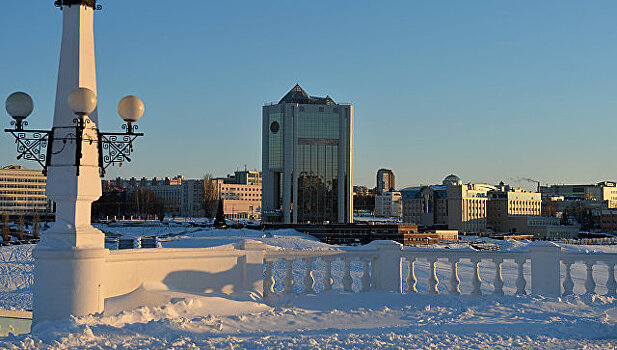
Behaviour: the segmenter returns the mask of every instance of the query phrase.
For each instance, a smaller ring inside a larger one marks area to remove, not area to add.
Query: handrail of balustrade
[[[566,252],[562,251],[560,255],[560,260],[575,261],[594,261],[599,262],[601,261],[606,262],[617,263],[617,253],[592,252]]]
[[[290,259],[314,258],[325,257],[335,258],[342,257],[356,257],[360,258],[365,257],[378,257],[378,250],[374,249],[356,250],[349,250],[345,249],[337,250],[306,250],[284,249],[279,250],[267,250],[264,257],[264,261],[271,261],[283,258]]]
[[[508,259],[510,260],[524,258],[528,259],[532,256],[530,251],[516,251],[512,252],[496,251],[453,250],[433,249],[415,249],[411,250],[402,250],[402,257],[427,258],[448,259],[452,258],[465,259],[477,258],[484,259],[493,259],[497,258]]]

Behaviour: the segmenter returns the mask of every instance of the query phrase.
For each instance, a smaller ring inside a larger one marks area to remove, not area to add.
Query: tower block
[[[76,134],[76,116],[68,105],[68,96],[78,87],[87,88],[96,93],[96,78],[93,24],[96,0],[58,0],[54,3],[61,8],[63,16],[62,38],[53,124],[53,138],[46,190],[47,196],[56,203],[56,221],[51,228],[41,234],[41,240],[33,252],[35,260],[35,274],[33,304],[33,323],[63,318],[73,314],[77,316],[104,311],[104,298],[102,284],[105,258],[110,252],[104,248],[104,234],[91,226],[91,204],[101,196],[101,183],[99,172],[98,136],[97,131],[98,116],[96,110],[84,118],[84,131],[79,139]]]

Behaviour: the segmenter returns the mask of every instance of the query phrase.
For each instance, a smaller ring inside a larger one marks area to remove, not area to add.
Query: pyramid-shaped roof
[[[279,104],[291,103],[302,104],[315,104],[332,105],[337,104],[328,96],[324,97],[320,97],[310,96],[304,91],[298,83],[279,101]]]

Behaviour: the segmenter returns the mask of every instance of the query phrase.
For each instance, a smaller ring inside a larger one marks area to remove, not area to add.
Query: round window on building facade
[[[270,129],[273,134],[277,134],[278,133],[280,129],[280,125],[277,121],[273,121],[270,126]]]

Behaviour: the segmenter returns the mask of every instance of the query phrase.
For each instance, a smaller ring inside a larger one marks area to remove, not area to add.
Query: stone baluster
[[[306,267],[305,276],[303,280],[304,284],[304,293],[308,294],[312,294],[316,293],[314,288],[315,284],[314,276],[312,268],[312,262],[315,258],[305,258],[302,260],[304,260]]]
[[[267,298],[275,295],[274,287],[275,285],[275,280],[272,271],[272,261],[266,261],[266,268],[264,282],[264,287],[263,294],[264,298]]]
[[[481,289],[481,284],[482,282],[479,271],[479,264],[481,260],[482,259],[476,258],[472,258],[471,261],[474,267],[474,271],[472,281],[472,286],[473,288],[471,294],[480,295],[482,294]]]
[[[342,281],[343,283],[343,290],[349,292],[353,291],[352,286],[353,280],[351,276],[350,266],[351,262],[351,258],[346,256],[344,258],[344,276]]]
[[[428,283],[428,293],[431,294],[437,294],[439,293],[438,289],[439,281],[436,272],[436,266],[437,258],[435,257],[430,257],[432,258],[428,258],[429,264],[430,262],[430,267]]]
[[[290,294],[294,293],[294,281],[293,277],[292,272],[293,259],[285,259],[286,265],[286,274],[284,282],[285,286],[285,293]]]
[[[615,264],[614,262],[610,262],[606,262],[608,269],[608,277],[606,285],[607,289],[607,295],[612,296],[616,296],[617,294],[617,282],[615,279]]]
[[[494,258],[492,260],[495,265],[495,275],[493,283],[494,287],[494,294],[500,296],[504,295],[503,288],[504,282],[502,274],[502,267],[503,259],[501,258]]]
[[[459,258],[456,257],[448,258],[451,265],[450,288],[449,294],[453,295],[459,295],[461,294],[460,287],[460,279],[458,275],[458,266]]]
[[[585,262],[587,274],[585,284],[586,294],[591,294],[595,293],[596,284],[593,277],[593,266],[596,262],[592,260],[586,260]]]
[[[407,288],[407,292],[410,293],[417,293],[417,279],[415,273],[415,264],[416,258],[414,257],[412,258],[407,258],[409,265],[409,272],[408,276],[406,280]]]
[[[518,273],[516,283],[517,291],[516,289],[516,294],[519,295],[526,295],[526,285],[527,283],[524,276],[524,265],[527,259],[523,258],[517,258],[515,261],[518,267]]]
[[[564,296],[568,295],[572,295],[573,293],[574,282],[573,282],[571,274],[571,267],[574,262],[575,261],[569,260],[564,260],[562,262],[565,268],[565,275],[563,283],[562,283],[564,291],[563,294]]]
[[[331,266],[333,259],[329,257],[324,257],[322,258],[325,264],[325,271],[323,283],[324,285],[324,291],[327,291],[332,289],[333,281],[331,271]]]
[[[361,279],[362,287],[361,291],[369,291],[371,287],[370,263],[371,259],[369,258],[362,258],[363,266],[363,274]]]

